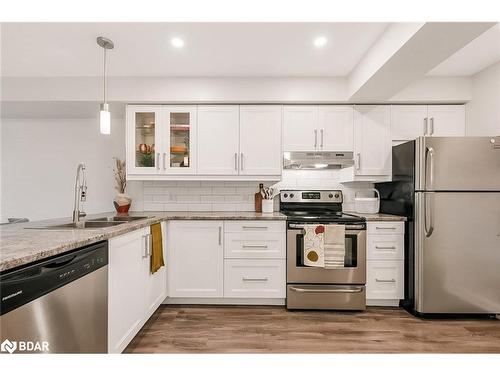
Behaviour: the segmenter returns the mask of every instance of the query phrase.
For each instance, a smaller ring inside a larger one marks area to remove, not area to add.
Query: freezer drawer
[[[477,193],[428,193],[416,193],[415,284],[415,303],[416,311],[422,313],[482,313],[500,314],[500,193],[487,192]]]
[[[366,294],[364,285],[322,285],[300,284],[287,284],[287,309],[309,309],[342,310],[366,310]]]

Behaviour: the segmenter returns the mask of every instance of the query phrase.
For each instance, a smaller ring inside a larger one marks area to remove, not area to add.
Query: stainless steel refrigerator
[[[405,246],[405,299],[401,304],[416,315],[435,314],[500,314],[500,137],[421,137],[415,140],[393,147],[393,170],[392,182],[376,184],[381,193],[381,212],[407,215]]]

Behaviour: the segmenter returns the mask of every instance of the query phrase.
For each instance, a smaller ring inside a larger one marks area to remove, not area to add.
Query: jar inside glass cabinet
[[[135,167],[155,167],[155,126],[156,121],[154,112],[136,112],[135,117]]]
[[[190,132],[191,128],[190,119],[190,112],[170,112],[170,167],[179,168],[186,168],[190,166]]]

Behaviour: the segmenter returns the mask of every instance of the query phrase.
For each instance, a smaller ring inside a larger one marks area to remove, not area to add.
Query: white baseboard
[[[253,299],[245,298],[177,298],[167,297],[161,304],[189,304],[194,305],[198,304],[203,305],[260,305],[281,306],[284,306],[286,303],[284,298],[251,298]]]
[[[367,299],[366,301],[366,305],[368,306],[372,306],[391,307],[399,307],[399,303],[400,301],[399,299],[393,300],[395,299]]]

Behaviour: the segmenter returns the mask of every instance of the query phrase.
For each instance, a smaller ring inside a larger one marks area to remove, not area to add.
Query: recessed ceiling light
[[[322,36],[321,36],[314,39],[314,45],[317,47],[322,47],[326,45],[327,44],[327,40],[326,37]]]
[[[171,39],[171,45],[177,48],[182,48],[184,46],[184,42],[181,38],[175,37]]]

